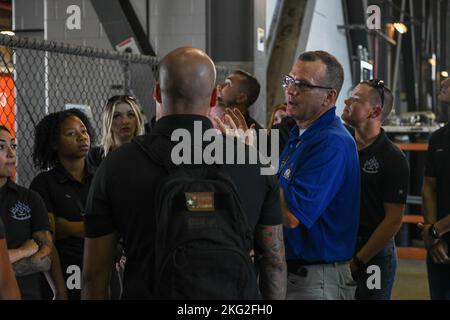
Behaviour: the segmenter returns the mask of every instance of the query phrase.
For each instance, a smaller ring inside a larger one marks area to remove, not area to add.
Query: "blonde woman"
[[[102,132],[101,145],[90,150],[88,157],[88,163],[91,168],[96,169],[109,152],[129,142],[135,137],[145,133],[143,117],[142,116],[141,109],[134,97],[126,95],[112,96],[106,104],[102,116]]]
[[[287,116],[286,109],[286,103],[281,103],[283,104],[279,104],[274,107],[272,112],[270,118],[268,125],[268,130],[270,131],[274,125],[279,125],[283,119]]]

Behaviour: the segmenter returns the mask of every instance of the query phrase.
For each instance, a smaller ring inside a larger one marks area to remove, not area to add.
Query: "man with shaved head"
[[[214,63],[204,52],[194,48],[180,48],[171,52],[161,60],[159,73],[160,83],[157,87],[157,100],[161,99],[165,102],[166,108],[163,108],[163,116],[171,114],[185,114],[189,111],[194,114],[199,114],[204,115],[210,107],[211,98],[216,99],[216,94],[214,90],[216,74]]]
[[[195,136],[194,129],[200,124],[203,131],[214,128],[207,116],[210,107],[216,105],[215,66],[211,59],[201,50],[189,47],[174,49],[161,60],[159,68],[159,80],[155,88],[154,98],[160,105],[161,118],[157,121],[150,135],[140,137],[111,153],[98,169],[90,190],[85,219],[86,232],[82,289],[82,298],[87,299],[108,299],[108,286],[114,250],[118,238],[122,237],[127,258],[122,299],[144,299],[161,298],[160,287],[153,285],[160,280],[156,276],[157,249],[168,244],[163,241],[156,246],[156,234],[160,234],[155,221],[165,204],[155,200],[161,195],[159,183],[168,176],[167,167],[176,167],[172,157],[174,144],[171,140],[175,131],[181,129]],[[282,224],[276,180],[273,176],[260,175],[261,165],[226,165],[219,167],[232,181],[241,200],[241,205],[250,229],[254,232],[255,250],[261,255],[258,264],[260,270],[259,286],[262,297],[266,299],[284,299],[286,288],[286,270],[282,232]],[[198,209],[193,200],[178,202],[184,213]],[[214,296],[227,298],[224,288],[217,286]],[[192,220],[193,227],[197,227],[209,218],[197,220]],[[187,293],[186,298],[199,297],[198,292]],[[193,140],[191,148],[204,148],[206,145],[195,145]],[[215,200],[211,207],[224,205]],[[201,162],[201,166],[208,170],[212,167]],[[203,150],[195,149],[194,156]]]

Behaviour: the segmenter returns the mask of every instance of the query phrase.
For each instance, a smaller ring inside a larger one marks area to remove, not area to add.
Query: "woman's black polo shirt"
[[[34,232],[51,230],[45,205],[40,196],[35,192],[22,187],[16,184],[12,181],[8,180],[5,186],[0,189],[0,216],[4,224],[8,249],[15,249],[21,246],[27,240],[31,239]],[[39,277],[39,273],[34,274],[22,277],[16,277],[23,299],[40,299]]]
[[[433,133],[430,138],[425,167],[425,176],[435,178],[437,186],[437,216],[438,220],[443,218],[450,214],[450,125],[448,124]],[[450,233],[444,236],[444,237],[450,245]]]
[[[48,212],[54,213],[55,218],[63,218],[71,222],[82,222],[86,201],[93,175],[86,164],[84,177],[82,183],[77,181],[58,163],[53,169],[39,174],[32,182],[30,188],[36,191],[40,194],[44,201]],[[77,265],[81,271],[84,243],[84,239],[76,237],[69,237],[64,239],[59,239],[55,241],[55,245],[58,251],[60,257],[63,275],[66,279],[67,275],[67,268],[72,265]]]
[[[373,143],[367,147],[358,151],[361,171],[361,206],[359,236],[366,237],[370,236],[382,221],[385,217],[384,203],[392,203],[405,204],[408,192],[409,176],[409,167],[405,156],[401,150],[390,141],[382,128],[381,132]]]

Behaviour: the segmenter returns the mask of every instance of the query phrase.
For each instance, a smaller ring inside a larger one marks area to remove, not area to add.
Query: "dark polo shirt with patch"
[[[84,177],[81,183],[77,181],[58,163],[53,169],[39,174],[31,183],[30,188],[39,193],[44,201],[47,209],[46,211],[54,214],[55,218],[63,218],[71,222],[82,222],[85,209],[88,192],[93,176],[93,172],[87,164],[86,167]],[[82,263],[84,244],[84,239],[76,237],[69,237],[62,239],[56,239],[55,244],[60,257],[62,270],[65,279],[72,274],[67,270],[71,265],[75,265],[82,269]],[[68,291],[71,299],[79,299],[80,290],[76,289],[72,289]]]
[[[155,195],[158,184],[167,174],[166,170],[159,164],[153,163],[140,146],[134,141],[109,154],[103,161],[97,171],[90,191],[85,219],[86,237],[95,238],[116,232],[123,237],[125,251],[127,255],[124,278],[123,299],[144,299],[151,298],[151,284],[148,280],[153,278],[153,263],[152,256],[155,243]],[[248,216],[249,225],[254,229],[257,224],[266,225],[278,225],[282,223],[281,213],[279,205],[279,192],[276,176],[265,176],[260,174],[260,165],[241,164],[243,165],[224,165],[223,170],[227,172],[235,184],[239,195],[243,203],[243,207]],[[213,128],[211,121],[206,117],[191,115],[170,115],[159,119],[152,131],[152,135],[156,135],[154,147],[151,151],[166,161],[170,161],[171,148],[166,145],[173,131],[179,128],[185,128],[193,137],[194,133],[194,121],[200,121],[204,130]],[[135,138],[143,146],[147,145],[150,135]]]
[[[437,190],[437,219],[439,220],[450,214],[450,125],[448,124],[433,133],[430,138],[425,167],[425,176],[436,178]],[[448,233],[442,237],[450,244],[450,233]]]
[[[382,128],[381,132],[375,141],[367,147],[358,151],[361,170],[361,209],[359,233],[360,236],[370,236],[382,221],[385,215],[384,203],[394,203],[405,204],[408,191],[409,177],[409,167],[405,156],[401,150],[390,141]]]
[[[0,216],[4,224],[8,249],[15,249],[19,247],[26,241],[32,238],[32,233],[40,231],[49,231],[50,227],[47,213],[44,203],[39,195],[35,192],[22,187],[16,184],[9,179],[7,183],[0,191]],[[40,299],[40,290],[39,273],[21,277],[16,277],[22,295],[22,299]]]

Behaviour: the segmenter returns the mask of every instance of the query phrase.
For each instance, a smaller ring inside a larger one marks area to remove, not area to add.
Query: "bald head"
[[[204,113],[206,114],[210,105],[212,92],[215,87],[216,72],[215,67],[213,62],[207,54],[201,50],[190,47],[184,47],[173,50],[169,53],[161,60],[159,70],[159,81],[161,89],[161,98],[164,109],[170,113]]]

